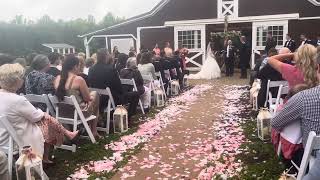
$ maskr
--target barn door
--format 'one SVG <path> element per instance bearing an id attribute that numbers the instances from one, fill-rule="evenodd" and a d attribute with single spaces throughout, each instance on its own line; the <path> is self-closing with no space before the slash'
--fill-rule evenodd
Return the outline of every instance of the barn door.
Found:
<path id="1" fill-rule="evenodd" d="M 187 66 L 189 69 L 200 70 L 201 67 L 205 59 L 206 49 L 205 44 L 205 36 L 206 34 L 205 29 L 205 25 L 199 25 L 197 26 L 178 26 L 174 28 L 174 33 L 175 49 L 184 48 L 190 49 L 189 50 L 189 56 L 187 59 Z"/>

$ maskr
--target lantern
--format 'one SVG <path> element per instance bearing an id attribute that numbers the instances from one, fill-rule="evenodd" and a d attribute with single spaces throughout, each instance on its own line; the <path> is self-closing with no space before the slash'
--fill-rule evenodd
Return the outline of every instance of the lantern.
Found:
<path id="1" fill-rule="evenodd" d="M 165 99 L 164 92 L 160 89 L 156 89 L 154 93 L 156 106 L 159 107 L 163 107 L 165 104 Z"/>
<path id="2" fill-rule="evenodd" d="M 180 87 L 180 85 L 178 81 L 176 80 L 172 80 L 171 83 L 171 95 L 175 96 L 178 95 L 179 95 Z"/>
<path id="3" fill-rule="evenodd" d="M 188 87 L 189 85 L 189 81 L 188 76 L 184 76 L 183 81 L 183 85 L 184 87 Z"/>
<path id="4" fill-rule="evenodd" d="M 43 180 L 48 179 L 46 174 L 44 173 L 42 165 L 42 159 L 38 156 L 32 153 L 32 149 L 31 146 L 27 146 L 23 147 L 21 155 L 17 161 L 16 162 L 16 171 L 17 179 L 20 180 Z"/>
<path id="5" fill-rule="evenodd" d="M 271 120 L 272 116 L 268 109 L 266 108 L 261 108 L 257 117 L 257 121 L 258 137 L 263 141 L 271 138 Z"/>
<path id="6" fill-rule="evenodd" d="M 125 132 L 128 130 L 128 113 L 126 109 L 122 105 L 118 105 L 114 112 L 113 117 L 113 121 L 114 131 L 115 133 L 120 132 L 120 133 Z"/>

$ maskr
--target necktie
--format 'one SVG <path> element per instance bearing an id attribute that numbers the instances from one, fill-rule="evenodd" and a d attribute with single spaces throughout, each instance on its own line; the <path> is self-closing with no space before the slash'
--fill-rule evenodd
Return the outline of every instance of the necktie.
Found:
<path id="1" fill-rule="evenodd" d="M 230 46 L 228 44 L 227 49 L 227 56 L 229 59 L 229 50 Z"/>

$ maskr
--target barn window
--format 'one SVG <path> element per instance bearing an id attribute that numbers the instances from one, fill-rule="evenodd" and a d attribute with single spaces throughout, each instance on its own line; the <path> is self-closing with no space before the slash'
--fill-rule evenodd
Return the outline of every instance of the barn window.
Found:
<path id="1" fill-rule="evenodd" d="M 238 0 L 218 0 L 218 18 L 225 18 L 223 17 L 227 16 L 231 18 L 235 18 L 238 17 Z"/>
<path id="2" fill-rule="evenodd" d="M 201 49 L 201 31 L 199 30 L 188 30 L 184 31 L 178 31 L 178 42 L 179 46 L 190 49 Z"/>
<path id="3" fill-rule="evenodd" d="M 270 32 L 271 32 L 273 37 L 276 39 L 278 47 L 283 45 L 284 33 L 284 26 L 259 26 L 261 27 L 257 27 L 257 38 L 256 45 L 259 46 L 266 46 L 267 37 L 267 33 Z"/>

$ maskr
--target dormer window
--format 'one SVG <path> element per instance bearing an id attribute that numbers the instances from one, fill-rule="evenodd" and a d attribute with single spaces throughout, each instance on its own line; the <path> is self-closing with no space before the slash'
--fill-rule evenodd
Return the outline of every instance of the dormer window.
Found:
<path id="1" fill-rule="evenodd" d="M 218 0 L 218 18 L 225 18 L 223 17 L 227 16 L 231 18 L 235 18 L 238 17 L 238 0 Z"/>

